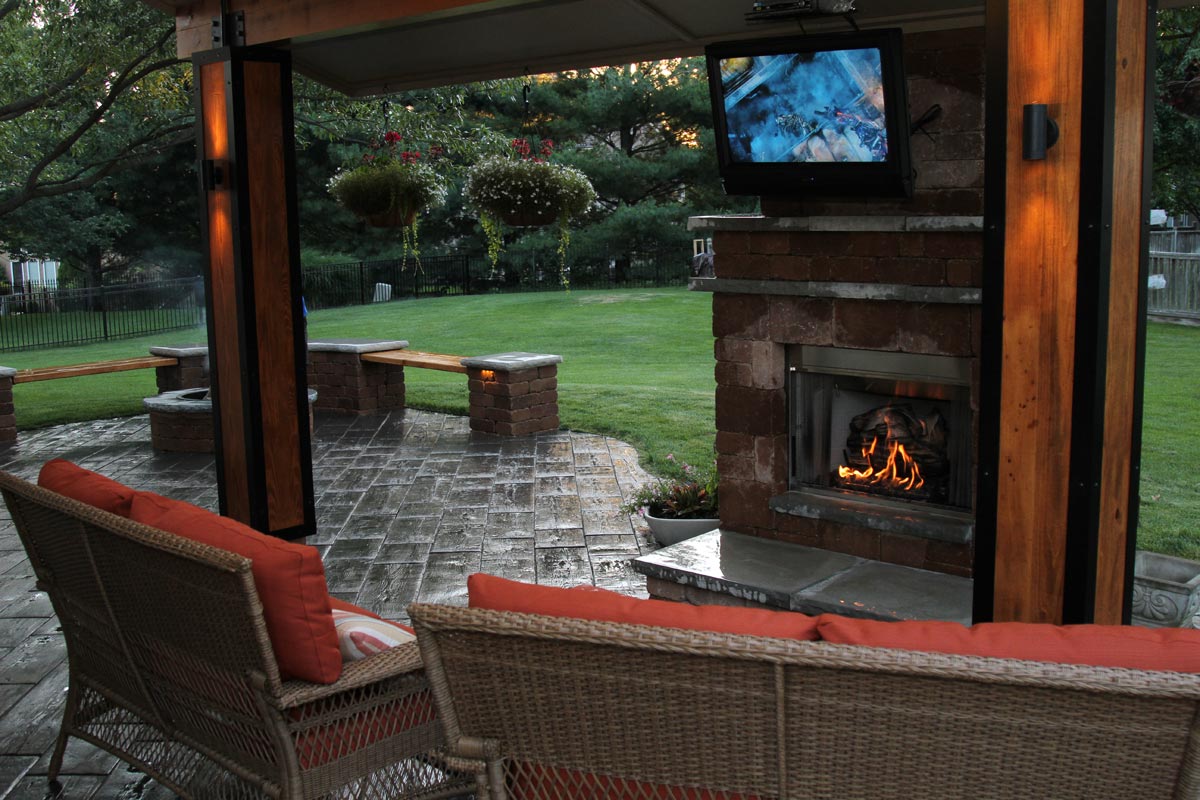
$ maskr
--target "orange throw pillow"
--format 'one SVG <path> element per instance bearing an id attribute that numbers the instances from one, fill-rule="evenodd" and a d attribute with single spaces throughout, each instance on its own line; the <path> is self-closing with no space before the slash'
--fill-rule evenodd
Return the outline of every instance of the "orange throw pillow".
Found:
<path id="1" fill-rule="evenodd" d="M 39 486 L 111 513 L 128 517 L 135 490 L 100 474 L 84 469 L 64 459 L 58 458 L 47 461 L 40 472 L 38 479 Z"/>
<path id="2" fill-rule="evenodd" d="M 958 623 L 933 621 L 903 621 L 891 622 L 855 619 L 828 614 L 817 618 L 821 638 L 832 643 L 943 653 L 1071 664 L 1189 673 L 1200 673 L 1200 631 L 1187 629 L 1150 629 L 1130 626 L 1080 625 L 1057 626 L 1048 624 L 1012 623 L 981 623 L 968 628 Z"/>
<path id="3" fill-rule="evenodd" d="M 477 572 L 468 578 L 469 605 L 475 608 L 684 629 L 811 641 L 817 640 L 816 618 L 797 613 L 738 607 L 700 606 L 667 601 L 638 599 L 590 586 L 563 588 L 521 583 Z"/>
<path id="4" fill-rule="evenodd" d="M 236 521 L 183 502 L 173 500 L 148 492 L 138 492 L 133 499 L 131 517 L 135 521 L 244 556 L 251 560 L 254 580 L 263 608 L 263 614 L 281 676 L 319 683 L 333 683 L 341 675 L 342 662 L 322 563 L 317 549 L 265 535 Z"/>

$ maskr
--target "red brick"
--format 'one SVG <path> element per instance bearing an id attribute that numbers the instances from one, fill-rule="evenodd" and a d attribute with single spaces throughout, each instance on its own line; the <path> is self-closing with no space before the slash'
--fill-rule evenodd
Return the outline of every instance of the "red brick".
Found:
<path id="1" fill-rule="evenodd" d="M 496 371 L 497 382 L 513 384 L 536 380 L 540 377 L 538 373 L 538 368 L 528 368 L 530 369 L 517 370 L 506 372 Z"/>
<path id="2" fill-rule="evenodd" d="M 956 287 L 982 287 L 982 261 L 978 259 L 951 259 L 946 262 L 946 276 L 948 285 Z"/>
<path id="3" fill-rule="evenodd" d="M 485 394 L 508 396 L 525 394 L 529 392 L 529 381 L 522 381 L 513 383 L 491 382 L 485 384 Z"/>
<path id="4" fill-rule="evenodd" d="M 773 484 L 787 483 L 788 478 L 788 449 L 790 436 L 784 434 L 771 437 L 757 437 L 755 441 L 754 458 L 754 477 L 756 481 Z"/>
<path id="5" fill-rule="evenodd" d="M 554 404 L 543 404 L 545 405 L 535 406 L 531 409 L 531 418 L 542 418 L 552 416 L 556 416 L 558 412 L 557 406 Z"/>
<path id="6" fill-rule="evenodd" d="M 785 392 L 753 389 L 718 385 L 716 393 L 716 425 L 718 430 L 759 435 L 771 435 L 786 432 L 786 403 Z"/>
<path id="7" fill-rule="evenodd" d="M 746 234 L 738 231 L 715 231 L 713 237 L 713 248 L 716 253 L 733 256 L 750 252 Z"/>
<path id="8" fill-rule="evenodd" d="M 755 437 L 750 435 L 721 430 L 716 433 L 716 451 L 720 454 L 745 454 L 753 451 L 755 444 Z"/>
<path id="9" fill-rule="evenodd" d="M 795 544 L 812 547 L 821 547 L 822 531 L 818 521 L 786 514 L 777 513 L 774 515 L 775 539 Z"/>
<path id="10" fill-rule="evenodd" d="M 495 432 L 495 423 L 491 421 L 472 416 L 470 420 L 470 428 L 473 430 L 487 433 L 491 433 Z"/>
<path id="11" fill-rule="evenodd" d="M 830 550 L 873 560 L 880 560 L 881 545 L 879 532 L 868 529 L 853 527 L 834 523 L 824 522 L 821 539 L 823 547 Z"/>
<path id="12" fill-rule="evenodd" d="M 735 455 L 719 454 L 717 460 L 717 468 L 722 481 L 733 481 L 756 482 L 755 465 L 753 460 Z M 721 500 L 724 512 L 724 506 L 728 501 L 727 497 L 722 496 Z"/>
<path id="13" fill-rule="evenodd" d="M 750 375 L 748 384 L 754 388 L 770 390 L 782 389 L 784 385 L 785 365 L 785 349 L 783 345 L 774 341 L 752 342 L 753 357 L 749 367 Z"/>
<path id="14" fill-rule="evenodd" d="M 722 338 L 715 340 L 714 353 L 716 360 L 749 364 L 753 357 L 754 344 L 751 340 Z"/>
<path id="15" fill-rule="evenodd" d="M 728 260 L 721 272 L 720 277 L 725 278 L 738 278 L 756 280 L 766 280 L 773 277 L 772 262 L 771 257 L 761 254 L 750 254 L 736 257 Z"/>
<path id="16" fill-rule="evenodd" d="M 826 232 L 792 232 L 790 236 L 790 252 L 795 255 L 827 256 L 847 255 L 851 237 L 844 233 Z"/>
<path id="17" fill-rule="evenodd" d="M 879 261 L 879 277 L 884 282 L 910 285 L 941 286 L 946 284 L 946 261 L 939 258 L 886 258 Z"/>
<path id="18" fill-rule="evenodd" d="M 906 235 L 897 233 L 860 232 L 852 234 L 845 234 L 849 239 L 849 244 L 846 251 L 848 255 L 877 257 L 898 256 L 900 252 L 901 242 Z"/>
<path id="19" fill-rule="evenodd" d="M 790 234 L 784 231 L 761 231 L 747 234 L 747 243 L 749 252 L 757 254 L 787 254 L 790 249 Z"/>
<path id="20" fill-rule="evenodd" d="M 713 336 L 749 339 L 765 339 L 768 326 L 768 308 L 767 297 L 760 295 L 740 295 L 717 293 L 713 295 Z"/>
<path id="21" fill-rule="evenodd" d="M 872 257 L 856 256 L 843 256 L 841 257 L 821 259 L 823 268 L 827 268 L 830 280 L 841 282 L 875 282 L 879 281 L 878 259 Z"/>
<path id="22" fill-rule="evenodd" d="M 558 368 L 558 364 L 552 364 L 539 367 L 538 370 L 538 379 L 556 379 Z"/>
<path id="23" fill-rule="evenodd" d="M 926 562 L 929 540 L 924 538 L 884 533 L 880 537 L 880 560 L 890 563 L 917 568 L 923 568 Z"/>
<path id="24" fill-rule="evenodd" d="M 983 258 L 983 241 L 982 234 L 976 233 L 940 233 L 926 235 L 925 255 L 932 258 Z"/>
<path id="25" fill-rule="evenodd" d="M 812 271 L 813 258 L 809 256 L 783 255 L 771 255 L 769 259 L 769 277 L 773 279 L 786 280 L 806 281 L 815 280 Z"/>
<path id="26" fill-rule="evenodd" d="M 530 382 L 530 391 L 534 393 L 557 389 L 557 377 L 550 378 L 540 378 Z"/>
<path id="27" fill-rule="evenodd" d="M 833 317 L 833 344 L 844 347 L 890 351 L 899 350 L 899 330 L 909 322 L 910 316 L 906 307 L 901 304 L 854 300 L 839 300 L 834 304 Z"/>
<path id="28" fill-rule="evenodd" d="M 929 304 L 911 307 L 909 320 L 898 328 L 896 339 L 902 352 L 952 356 L 972 356 L 970 307 L 957 305 Z"/>
<path id="29" fill-rule="evenodd" d="M 901 239 L 900 250 L 900 256 L 905 257 L 920 257 L 925 255 L 924 250 L 924 234 L 909 234 Z"/>
<path id="30" fill-rule="evenodd" d="M 774 341 L 785 344 L 799 344 L 828 345 L 833 343 L 833 301 L 825 299 L 777 296 L 770 299 L 770 315 L 769 338 Z"/>
<path id="31" fill-rule="evenodd" d="M 771 488 L 760 483 L 748 481 L 728 480 L 723 476 L 720 483 L 721 513 L 722 526 L 768 527 L 772 524 L 774 515 L 768 504 L 772 495 Z"/>
<path id="32" fill-rule="evenodd" d="M 752 383 L 752 372 L 749 365 L 735 362 L 717 362 L 714 371 L 715 382 L 720 386 L 743 387 L 750 387 Z"/>

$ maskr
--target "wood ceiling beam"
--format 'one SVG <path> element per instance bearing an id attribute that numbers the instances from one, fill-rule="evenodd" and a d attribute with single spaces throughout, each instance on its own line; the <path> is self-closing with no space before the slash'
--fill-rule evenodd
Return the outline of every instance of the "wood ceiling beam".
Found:
<path id="1" fill-rule="evenodd" d="M 434 18 L 530 4 L 539 0 L 408 0 L 398 3 L 387 0 L 234 0 L 228 4 L 230 13 L 241 11 L 245 14 L 246 45 L 270 44 L 318 39 L 368 31 L 419 18 Z M 211 20 L 220 15 L 220 0 L 200 0 L 175 6 L 178 56 L 187 59 L 195 52 L 212 49 Z"/>

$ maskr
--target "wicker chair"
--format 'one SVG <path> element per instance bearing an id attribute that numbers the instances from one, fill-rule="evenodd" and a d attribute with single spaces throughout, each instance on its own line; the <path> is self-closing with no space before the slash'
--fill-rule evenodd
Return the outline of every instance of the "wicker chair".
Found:
<path id="1" fill-rule="evenodd" d="M 185 797 L 267 797 L 299 800 L 327 796 L 433 798 L 460 794 L 473 786 L 466 774 L 451 772 L 437 754 L 443 739 L 414 642 L 345 666 L 342 677 L 330 686 L 280 680 L 247 559 L 124 519 L 0 473 L 0 488 L 31 561 L 40 588 L 48 592 L 67 641 L 69 688 L 62 725 L 48 774 L 52 783 L 57 780 L 68 736 L 76 736 L 113 753 Z"/>
<path id="2" fill-rule="evenodd" d="M 566 800 L 570 798 L 661 800 L 748 800 L 752 798 L 810 798 L 816 800 L 961 800 L 965 798 L 1128 800 L 1196 800 L 1200 795 L 1200 676 L 933 654 L 658 628 L 431 605 L 414 605 L 410 609 L 451 751 L 470 759 L 493 800 Z"/>

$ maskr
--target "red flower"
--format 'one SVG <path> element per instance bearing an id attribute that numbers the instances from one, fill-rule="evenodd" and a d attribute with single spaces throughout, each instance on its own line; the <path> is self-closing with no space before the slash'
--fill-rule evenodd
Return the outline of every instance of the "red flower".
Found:
<path id="1" fill-rule="evenodd" d="M 388 144 L 394 144 L 402 140 L 402 136 L 397 132 L 393 131 L 390 131 L 385 134 L 384 141 Z"/>
<path id="2" fill-rule="evenodd" d="M 438 145 L 431 145 L 429 150 L 430 156 L 434 158 L 438 158 L 445 155 L 445 150 L 442 146 Z"/>
<path id="3" fill-rule="evenodd" d="M 367 153 L 363 155 L 363 161 L 367 163 L 372 163 L 375 159 L 375 155 Z"/>
<path id="4" fill-rule="evenodd" d="M 540 151 L 542 155 L 548 157 L 552 154 L 555 144 L 551 139 L 546 139 L 542 141 Z"/>

